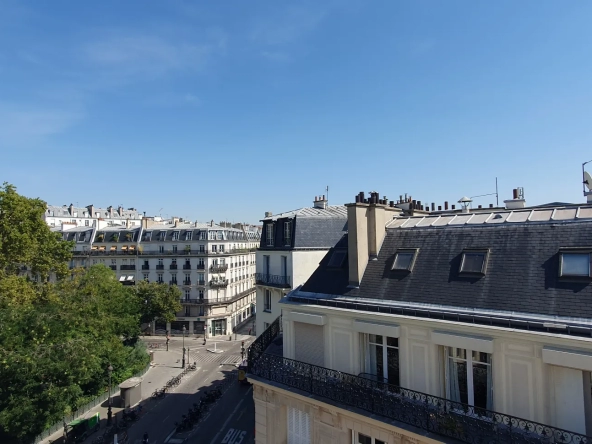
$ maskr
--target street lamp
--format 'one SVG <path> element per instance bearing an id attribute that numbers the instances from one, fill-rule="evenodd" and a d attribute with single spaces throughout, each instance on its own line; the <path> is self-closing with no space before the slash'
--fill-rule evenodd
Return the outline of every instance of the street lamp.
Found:
<path id="1" fill-rule="evenodd" d="M 183 324 L 182 333 L 183 331 L 183 353 L 182 364 L 182 368 L 185 368 L 185 352 L 184 341 L 186 328 Z"/>
<path id="2" fill-rule="evenodd" d="M 111 380 L 113 368 L 111 364 L 110 364 L 107 369 L 108 370 L 109 378 L 109 389 L 108 404 L 107 421 L 107 425 L 110 426 L 112 422 L 112 413 L 111 392 Z"/>

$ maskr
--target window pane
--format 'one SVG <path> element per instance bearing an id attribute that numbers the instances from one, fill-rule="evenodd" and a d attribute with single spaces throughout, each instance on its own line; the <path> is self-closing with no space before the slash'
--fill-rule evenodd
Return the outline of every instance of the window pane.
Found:
<path id="1" fill-rule="evenodd" d="M 358 433 L 358 439 L 357 443 L 360 444 L 372 444 L 372 440 L 371 437 Z"/>
<path id="2" fill-rule="evenodd" d="M 485 258 L 485 253 L 463 253 L 463 260 L 462 265 L 461 272 L 466 272 L 483 273 L 483 266 Z"/>
<path id="3" fill-rule="evenodd" d="M 589 276 L 590 272 L 590 258 L 589 254 L 573 254 L 563 253 L 562 256 L 562 266 L 561 275 L 574 276 Z"/>
<path id="4" fill-rule="evenodd" d="M 383 347 L 378 345 L 370 345 L 369 348 L 370 355 L 369 358 L 370 364 L 369 373 L 373 375 L 377 376 L 377 380 L 382 381 L 384 376 L 383 351 Z"/>
<path id="5" fill-rule="evenodd" d="M 388 383 L 399 386 L 400 385 L 399 372 L 399 350 L 395 348 L 387 348 L 387 366 L 388 364 L 387 373 Z"/>
<path id="6" fill-rule="evenodd" d="M 409 270 L 411 265 L 412 260 L 414 256 L 414 253 L 397 253 L 395 259 L 392 269 L 397 270 Z"/>
<path id="7" fill-rule="evenodd" d="M 370 334 L 369 337 L 369 342 L 374 343 L 381 344 L 383 343 L 382 338 L 382 337 L 383 336 Z"/>
<path id="8" fill-rule="evenodd" d="M 467 365 L 465 361 L 457 360 L 453 358 L 449 358 L 449 380 L 448 395 L 450 400 L 463 403 L 468 403 L 467 368 Z"/>
<path id="9" fill-rule="evenodd" d="M 398 338 L 387 337 L 387 345 L 393 347 L 398 347 Z"/>
<path id="10" fill-rule="evenodd" d="M 489 364 L 491 363 L 491 355 L 488 353 L 473 351 L 472 353 L 472 357 L 473 361 L 478 362 Z"/>
<path id="11" fill-rule="evenodd" d="M 491 409 L 492 405 L 490 401 L 492 384 L 491 377 L 491 366 L 478 363 L 473 363 L 473 376 L 474 398 L 474 406 L 485 409 Z"/>

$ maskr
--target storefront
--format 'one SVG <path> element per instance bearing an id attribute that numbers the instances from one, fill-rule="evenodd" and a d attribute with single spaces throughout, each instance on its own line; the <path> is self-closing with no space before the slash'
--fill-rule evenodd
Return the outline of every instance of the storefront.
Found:
<path id="1" fill-rule="evenodd" d="M 224 318 L 225 319 L 220 319 L 212 320 L 211 324 L 212 326 L 211 336 L 216 336 L 225 335 L 226 333 L 226 319 Z"/>

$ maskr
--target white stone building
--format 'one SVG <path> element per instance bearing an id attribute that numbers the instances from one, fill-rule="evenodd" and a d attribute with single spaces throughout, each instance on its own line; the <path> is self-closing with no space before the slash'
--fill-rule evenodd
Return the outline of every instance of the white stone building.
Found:
<path id="1" fill-rule="evenodd" d="M 154 334 L 163 334 L 168 330 L 173 334 L 181 334 L 183 325 L 189 334 L 204 335 L 208 337 L 230 334 L 237 325 L 246 322 L 253 315 L 256 300 L 255 293 L 255 252 L 260 240 L 260 233 L 256 228 L 249 226 L 238 228 L 223 227 L 212 223 L 187 223 L 177 219 L 163 223 L 157 223 L 146 217 L 140 226 L 77 227 L 61 230 L 65 240 L 72 240 L 76 242 L 72 267 L 86 267 L 101 263 L 115 271 L 119 280 L 125 285 L 132 285 L 141 280 L 177 285 L 182 292 L 183 310 L 177 314 L 177 320 L 169 324 L 157 322 L 150 326 Z"/>
<path id="2" fill-rule="evenodd" d="M 249 379 L 254 385 L 257 443 L 355 443 L 359 444 L 461 442 L 591 442 L 592 430 L 592 266 L 592 204 L 527 207 L 516 198 L 506 202 L 508 208 L 442 211 L 418 211 L 412 207 L 404 213 L 373 192 L 368 200 L 361 193 L 348 208 L 348 232 L 325 256 L 306 283 L 294 289 L 279 302 L 283 317 L 262 333 L 248 351 Z"/>
<path id="3" fill-rule="evenodd" d="M 257 291 L 257 335 L 265 330 L 280 314 L 279 300 L 292 289 L 302 285 L 317 268 L 320 261 L 326 253 L 343 235 L 347 229 L 347 211 L 345 206 L 330 206 L 324 196 L 315 197 L 314 206 L 310 208 L 304 208 L 275 215 L 267 213 L 263 221 L 263 234 L 257 254 L 257 273 L 256 277 Z"/>
<path id="4" fill-rule="evenodd" d="M 48 205 L 43 217 L 46 222 L 49 226 L 61 228 L 63 225 L 65 229 L 73 227 L 94 227 L 101 228 L 114 225 L 127 227 L 140 226 L 142 217 L 135 208 L 124 209 L 121 205 L 116 208 L 110 206 L 107 208 L 99 208 L 92 205 L 85 207 L 76 207 L 72 204 L 62 206 Z"/>

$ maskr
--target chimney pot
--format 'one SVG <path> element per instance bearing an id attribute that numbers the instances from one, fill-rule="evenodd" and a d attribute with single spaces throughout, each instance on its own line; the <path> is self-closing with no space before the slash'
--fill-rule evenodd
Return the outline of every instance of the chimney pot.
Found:
<path id="1" fill-rule="evenodd" d="M 438 206 L 438 211 L 441 211 L 442 210 L 442 206 Z"/>
<path id="2" fill-rule="evenodd" d="M 391 200 L 389 203 L 390 208 L 391 207 L 394 207 L 394 201 Z"/>
<path id="3" fill-rule="evenodd" d="M 431 211 L 435 211 L 435 203 L 431 203 Z"/>
<path id="4" fill-rule="evenodd" d="M 513 199 L 517 199 L 518 197 L 518 191 L 517 189 L 513 189 Z"/>
<path id="5" fill-rule="evenodd" d="M 493 204 L 489 204 L 489 208 L 493 208 Z"/>
<path id="6" fill-rule="evenodd" d="M 453 205 L 455 204 L 451 205 L 451 209 L 454 210 L 455 209 L 455 205 Z"/>
<path id="7" fill-rule="evenodd" d="M 355 196 L 355 201 L 356 203 L 360 203 L 360 196 L 358 195 Z"/>
<path id="8" fill-rule="evenodd" d="M 481 209 L 482 207 L 482 205 L 478 205 L 478 209 Z"/>
<path id="9" fill-rule="evenodd" d="M 448 210 L 448 203 L 446 200 L 444 203 L 444 209 L 447 210 Z"/>

